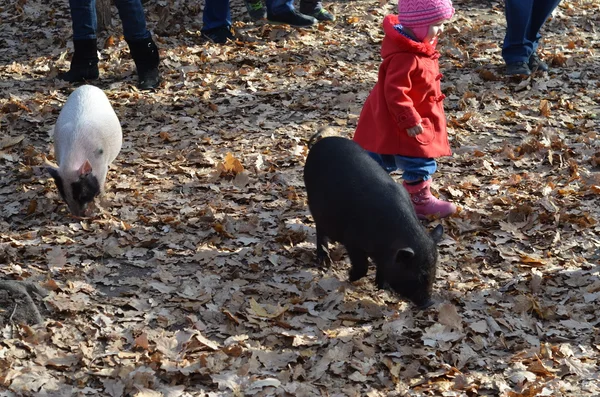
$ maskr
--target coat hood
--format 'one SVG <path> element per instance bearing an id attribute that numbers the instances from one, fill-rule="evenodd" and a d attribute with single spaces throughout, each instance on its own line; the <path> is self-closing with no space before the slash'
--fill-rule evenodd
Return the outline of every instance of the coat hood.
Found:
<path id="1" fill-rule="evenodd" d="M 385 36 L 383 40 L 381 51 L 381 56 L 385 58 L 395 53 L 404 52 L 418 54 L 430 57 L 437 53 L 435 46 L 437 41 L 432 44 L 414 41 L 403 35 L 396 30 L 394 26 L 399 24 L 398 17 L 397 15 L 388 15 L 384 18 L 383 25 Z"/>

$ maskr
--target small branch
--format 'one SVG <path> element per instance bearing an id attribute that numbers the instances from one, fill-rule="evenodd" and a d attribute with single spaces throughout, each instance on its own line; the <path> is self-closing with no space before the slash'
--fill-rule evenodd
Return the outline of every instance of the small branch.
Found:
<path id="1" fill-rule="evenodd" d="M 88 365 L 88 367 L 89 369 L 96 359 L 102 358 L 110 356 L 118 355 L 120 353 L 118 352 L 107 352 L 109 353 L 100 354 L 93 357 Z"/>
<path id="2" fill-rule="evenodd" d="M 13 323 L 13 318 L 16 312 L 17 306 L 18 308 L 18 304 L 16 302 L 12 313 L 9 318 L 9 322 Z"/>

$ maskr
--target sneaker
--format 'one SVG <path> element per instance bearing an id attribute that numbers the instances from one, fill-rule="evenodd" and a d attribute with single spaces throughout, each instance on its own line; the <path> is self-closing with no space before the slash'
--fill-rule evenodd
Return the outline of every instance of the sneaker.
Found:
<path id="1" fill-rule="evenodd" d="M 282 14 L 272 15 L 267 14 L 267 19 L 270 23 L 277 24 L 284 24 L 296 27 L 310 27 L 314 25 L 318 22 L 316 18 L 302 14 L 295 10 L 291 10 Z"/>
<path id="2" fill-rule="evenodd" d="M 329 12 L 325 9 L 321 7 L 312 11 L 306 12 L 304 12 L 301 7 L 301 12 L 306 15 L 312 16 L 313 17 L 319 21 L 324 22 L 331 22 L 335 21 L 335 15 Z"/>
<path id="3" fill-rule="evenodd" d="M 254 21 L 258 21 L 266 18 L 266 9 L 263 4 L 261 0 L 245 0 L 245 4 L 250 18 Z"/>
<path id="4" fill-rule="evenodd" d="M 514 63 L 510 63 L 506 65 L 506 70 L 505 74 L 511 76 L 519 75 L 523 75 L 527 76 L 531 75 L 531 70 L 527 63 L 525 62 L 516 62 Z"/>
<path id="5" fill-rule="evenodd" d="M 216 44 L 225 44 L 229 41 L 234 41 L 237 39 L 232 32 L 230 27 L 226 26 L 222 26 L 217 28 L 206 30 L 201 30 L 201 36 L 204 40 L 209 41 Z"/>
<path id="6" fill-rule="evenodd" d="M 538 53 L 533 53 L 530 57 L 528 62 L 528 66 L 531 71 L 540 71 L 544 72 L 548 71 L 548 66 L 545 62 L 541 60 L 537 54 Z"/>

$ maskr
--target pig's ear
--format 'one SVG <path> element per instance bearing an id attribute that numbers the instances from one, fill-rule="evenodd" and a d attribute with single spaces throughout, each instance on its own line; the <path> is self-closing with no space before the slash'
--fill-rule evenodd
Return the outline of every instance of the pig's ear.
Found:
<path id="1" fill-rule="evenodd" d="M 46 169 L 49 173 L 51 177 L 55 180 L 59 180 L 60 178 L 59 171 L 58 173 L 58 168 L 51 166 L 47 166 Z"/>
<path id="2" fill-rule="evenodd" d="M 79 169 L 78 171 L 78 175 L 84 175 L 92 173 L 92 167 L 90 162 L 86 158 L 86 160 Z"/>
<path id="3" fill-rule="evenodd" d="M 412 258 L 415 254 L 412 248 L 408 247 L 404 247 L 406 248 L 401 248 L 397 251 L 396 256 L 396 261 L 397 263 Z"/>
<path id="4" fill-rule="evenodd" d="M 58 168 L 50 165 L 46 167 L 47 170 L 54 180 L 55 184 L 57 187 L 61 196 L 61 197 L 65 198 L 64 190 L 63 181 L 59 173 Z"/>
<path id="5" fill-rule="evenodd" d="M 436 244 L 440 242 L 442 240 L 443 232 L 444 232 L 443 227 L 440 223 L 439 225 L 434 228 L 430 233 L 430 237 L 433 239 Z"/>

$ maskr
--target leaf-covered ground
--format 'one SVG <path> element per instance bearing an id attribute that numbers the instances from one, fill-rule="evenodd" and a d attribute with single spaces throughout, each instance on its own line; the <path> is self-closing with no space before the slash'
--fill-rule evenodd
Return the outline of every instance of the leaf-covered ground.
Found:
<path id="1" fill-rule="evenodd" d="M 51 129 L 72 86 L 53 78 L 67 67 L 72 47 L 67 1 L 0 1 L 0 278 L 21 289 L 0 288 L 0 396 L 401 396 L 597 396 L 600 392 L 600 229 L 599 56 L 600 0 L 565 0 L 545 26 L 541 54 L 551 64 L 552 72 L 521 81 L 504 78 L 499 45 L 504 33 L 503 2 L 456 0 L 457 15 L 441 42 L 443 82 L 454 157 L 443 159 L 434 183 L 438 193 L 460 205 L 460 213 L 442 222 L 446 230 L 435 288 L 436 305 L 424 312 L 373 285 L 373 275 L 352 285 L 347 282 L 348 260 L 341 247 L 333 251 L 337 262 L 328 270 L 314 266 L 314 225 L 307 209 L 302 177 L 307 138 L 320 126 L 332 124 L 341 135 L 351 136 L 362 105 L 378 74 L 382 16 L 395 11 L 397 3 L 361 0 L 328 2 L 339 21 L 309 31 L 250 23 L 241 1 L 232 2 L 235 29 L 249 42 L 220 46 L 200 42 L 201 1 L 177 0 L 148 2 L 148 20 L 161 49 L 164 84 L 155 94 L 136 91 L 134 70 L 115 9 L 111 31 L 102 34 L 101 88 L 107 93 L 123 125 L 124 146 L 108 177 L 107 195 L 91 219 L 72 219 L 44 168 L 44 156 L 52 159 Z M 43 286 L 49 293 L 44 298 L 20 286 L 26 281 Z"/>

